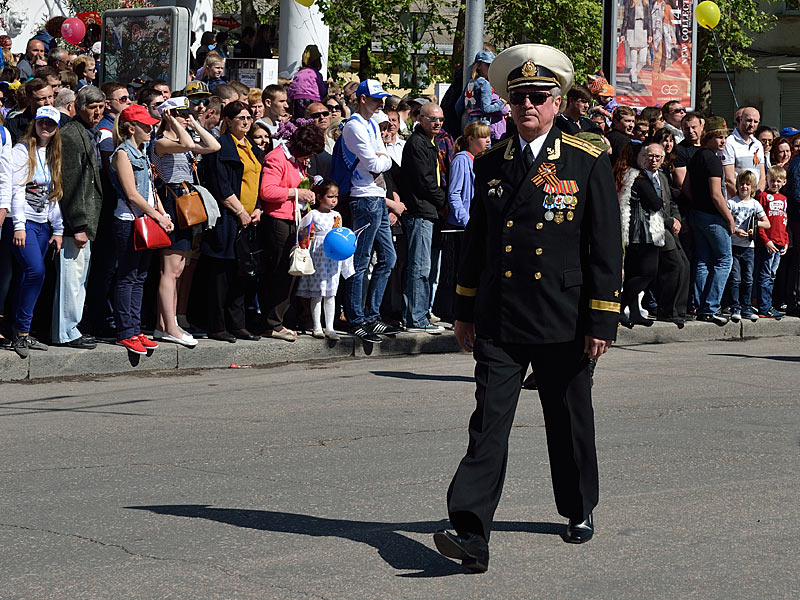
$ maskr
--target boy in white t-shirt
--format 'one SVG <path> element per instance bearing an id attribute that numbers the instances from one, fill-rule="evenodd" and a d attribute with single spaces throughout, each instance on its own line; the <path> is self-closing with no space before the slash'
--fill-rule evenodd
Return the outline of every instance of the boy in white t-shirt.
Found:
<path id="1" fill-rule="evenodd" d="M 751 171 L 743 170 L 736 179 L 737 195 L 727 200 L 727 204 L 734 219 L 736 228 L 731 238 L 733 262 L 729 279 L 730 292 L 732 300 L 731 311 L 731 321 L 738 322 L 743 317 L 755 322 L 759 317 L 753 310 L 751 299 L 753 280 L 754 254 L 754 238 L 758 235 L 757 228 L 769 229 L 770 223 L 762 206 L 753 196 L 756 190 L 757 178 Z M 752 219 L 755 215 L 757 219 L 755 227 Z"/>

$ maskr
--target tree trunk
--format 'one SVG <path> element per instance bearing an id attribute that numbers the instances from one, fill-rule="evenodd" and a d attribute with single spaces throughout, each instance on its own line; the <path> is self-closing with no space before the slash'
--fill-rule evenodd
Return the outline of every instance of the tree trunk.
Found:
<path id="1" fill-rule="evenodd" d="M 460 4 L 453 40 L 453 50 L 451 58 L 451 68 L 453 75 L 452 81 L 456 79 L 456 72 L 463 67 L 465 20 L 465 4 Z"/>
<path id="2" fill-rule="evenodd" d="M 697 55 L 698 59 L 695 68 L 697 68 L 696 85 L 696 94 L 695 109 L 701 112 L 705 115 L 709 115 L 711 111 L 711 75 L 710 70 L 699 67 L 704 62 L 702 58 L 707 56 L 709 51 L 713 51 L 710 42 L 710 35 L 706 29 L 699 27 L 698 30 L 697 42 L 698 46 L 697 51 Z"/>
<path id="3" fill-rule="evenodd" d="M 359 48 L 359 69 L 358 74 L 360 80 L 371 78 L 373 74 L 370 56 L 370 42 L 368 42 Z"/>
<path id="4" fill-rule="evenodd" d="M 253 0 L 241 0 L 241 22 L 243 27 L 250 26 L 257 30 L 259 23 L 257 13 L 255 9 Z"/>

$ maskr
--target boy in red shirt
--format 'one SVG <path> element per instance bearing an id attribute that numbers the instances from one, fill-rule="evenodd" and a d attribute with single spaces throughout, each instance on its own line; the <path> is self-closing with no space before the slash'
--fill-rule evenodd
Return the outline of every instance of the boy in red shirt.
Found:
<path id="1" fill-rule="evenodd" d="M 767 171 L 767 190 L 759 193 L 757 199 L 761 204 L 771 224 L 769 229 L 758 229 L 760 240 L 756 260 L 756 267 L 758 274 L 757 285 L 758 313 L 761 317 L 781 319 L 785 314 L 772 306 L 772 296 L 775 279 L 781 257 L 787 252 L 789 240 L 787 229 L 787 198 L 778 192 L 786 182 L 787 175 L 784 167 L 774 166 Z"/>

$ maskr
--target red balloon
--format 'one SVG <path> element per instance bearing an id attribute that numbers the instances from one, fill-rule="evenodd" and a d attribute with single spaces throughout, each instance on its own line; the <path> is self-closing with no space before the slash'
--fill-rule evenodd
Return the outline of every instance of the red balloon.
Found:
<path id="1" fill-rule="evenodd" d="M 79 44 L 83 39 L 86 32 L 86 28 L 83 22 L 77 18 L 73 17 L 65 20 L 61 27 L 61 32 L 64 39 L 69 43 L 75 45 Z"/>

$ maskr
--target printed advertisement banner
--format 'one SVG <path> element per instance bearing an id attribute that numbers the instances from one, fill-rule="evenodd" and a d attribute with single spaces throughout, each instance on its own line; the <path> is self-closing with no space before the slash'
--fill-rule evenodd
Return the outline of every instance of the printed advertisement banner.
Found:
<path id="1" fill-rule="evenodd" d="M 619 104 L 639 108 L 662 104 L 675 99 L 688 108 L 694 107 L 696 91 L 696 26 L 693 0 L 611 0 L 606 3 L 606 10 L 611 10 L 610 31 L 614 32 L 614 38 L 605 40 L 605 52 L 612 52 L 614 56 L 606 57 L 606 65 L 610 66 L 609 81 L 615 87 L 616 99 Z"/>

